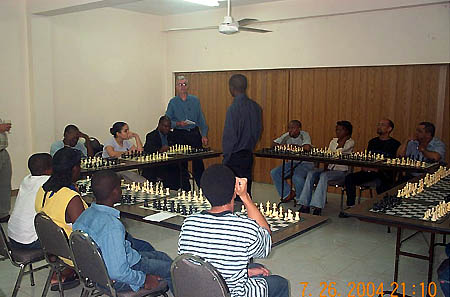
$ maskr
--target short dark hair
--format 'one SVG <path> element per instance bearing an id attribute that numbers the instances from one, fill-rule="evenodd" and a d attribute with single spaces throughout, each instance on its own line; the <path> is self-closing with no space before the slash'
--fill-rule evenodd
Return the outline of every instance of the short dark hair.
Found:
<path id="1" fill-rule="evenodd" d="M 66 126 L 64 130 L 64 135 L 69 134 L 67 133 L 75 132 L 79 131 L 79 128 L 76 126 L 72 124 L 70 124 Z"/>
<path id="2" fill-rule="evenodd" d="M 214 164 L 206 169 L 203 174 L 200 182 L 203 192 L 208 200 L 212 206 L 221 206 L 230 203 L 234 194 L 235 189 L 236 179 L 234 174 L 232 170 L 226 166 L 221 164 Z"/>
<path id="3" fill-rule="evenodd" d="M 121 132 L 122 128 L 126 125 L 128 124 L 124 122 L 115 122 L 111 128 L 110 127 L 110 132 L 115 138 L 116 136 L 116 134 Z"/>
<path id="4" fill-rule="evenodd" d="M 31 156 L 28 160 L 28 167 L 30 171 L 33 176 L 39 176 L 43 175 L 45 171 L 51 169 L 52 167 L 52 158 L 50 154 L 46 153 L 36 153 Z"/>
<path id="5" fill-rule="evenodd" d="M 171 122 L 171 120 L 169 116 L 165 115 L 163 116 L 162 116 L 159 118 L 158 125 L 165 121 L 167 121 Z"/>
<path id="6" fill-rule="evenodd" d="M 343 121 L 339 121 L 335 124 L 342 127 L 347 131 L 347 132 L 350 137 L 352 134 L 353 127 L 352 126 L 351 122 L 344 120 Z"/>
<path id="7" fill-rule="evenodd" d="M 434 137 L 435 133 L 435 127 L 433 123 L 429 122 L 422 122 L 420 123 L 419 124 L 419 125 L 423 125 L 425 128 L 425 132 L 431 134 L 432 137 Z"/>
<path id="8" fill-rule="evenodd" d="M 295 124 L 297 127 L 301 128 L 302 126 L 301 122 L 298 120 L 291 120 L 289 123 Z"/>
<path id="9" fill-rule="evenodd" d="M 120 187 L 121 182 L 120 178 L 114 171 L 110 170 L 105 170 L 97 172 L 93 175 L 91 183 L 92 189 L 97 202 L 101 202 L 107 200 L 111 193 L 116 187 Z"/>
<path id="10" fill-rule="evenodd" d="M 233 74 L 229 80 L 229 86 L 232 87 L 238 91 L 243 92 L 245 92 L 247 88 L 247 79 L 244 75 L 240 74 Z"/>
<path id="11" fill-rule="evenodd" d="M 394 122 L 393 121 L 389 119 L 385 119 L 387 122 L 388 120 L 389 126 L 393 129 L 391 131 L 395 130 L 394 129 Z"/>

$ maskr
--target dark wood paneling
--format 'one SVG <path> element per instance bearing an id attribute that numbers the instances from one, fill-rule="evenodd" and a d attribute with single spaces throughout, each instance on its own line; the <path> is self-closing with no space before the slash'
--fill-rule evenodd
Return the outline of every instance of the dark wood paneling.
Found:
<path id="1" fill-rule="evenodd" d="M 285 132 L 289 119 L 297 119 L 301 121 L 304 129 L 310 133 L 314 145 L 318 147 L 328 146 L 330 140 L 335 134 L 335 123 L 339 120 L 350 120 L 354 126 L 353 135 L 356 145 L 356 150 L 362 150 L 366 148 L 368 140 L 376 136 L 376 123 L 383 118 L 394 120 L 395 128 L 392 136 L 402 142 L 413 135 L 418 121 L 429 121 L 435 123 L 439 112 L 438 103 L 440 75 L 445 74 L 445 107 L 442 126 L 436 128 L 441 131 L 442 138 L 448 146 L 450 139 L 449 64 L 442 65 L 423 65 L 355 67 L 273 70 L 200 72 L 183 73 L 190 80 L 190 93 L 197 95 L 200 99 L 209 128 L 210 147 L 221 151 L 222 134 L 226 110 L 232 101 L 228 88 L 228 80 L 233 73 L 242 73 L 248 77 L 248 96 L 260 104 L 263 110 L 263 135 L 256 149 L 270 145 L 273 139 Z M 270 182 L 270 169 L 278 165 L 279 161 L 261 159 L 257 158 L 254 170 L 254 181 Z M 207 162 L 221 162 L 221 159 Z M 447 149 L 447 161 L 450 153 Z M 442 67 L 447 68 L 443 73 Z"/>

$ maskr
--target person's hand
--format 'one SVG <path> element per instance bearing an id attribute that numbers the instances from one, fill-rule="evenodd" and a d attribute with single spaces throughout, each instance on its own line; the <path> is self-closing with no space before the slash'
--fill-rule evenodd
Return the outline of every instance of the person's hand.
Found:
<path id="1" fill-rule="evenodd" d="M 86 134 L 80 131 L 79 131 L 78 135 L 80 138 L 84 138 L 86 140 L 90 140 L 89 136 Z"/>
<path id="2" fill-rule="evenodd" d="M 159 282 L 161 279 L 161 277 L 155 275 L 147 274 L 146 277 L 145 281 L 144 286 L 145 289 L 150 290 L 156 288 L 157 286 L 158 288 Z"/>
<path id="3" fill-rule="evenodd" d="M 165 146 L 167 145 L 163 146 L 162 146 L 160 150 L 160 152 L 167 152 L 169 148 L 169 146 Z"/>
<path id="4" fill-rule="evenodd" d="M 10 123 L 2 123 L 4 124 L 0 124 L 0 133 L 9 132 L 11 128 L 12 124 Z"/>
<path id="5" fill-rule="evenodd" d="M 208 138 L 204 136 L 203 138 L 202 136 L 202 144 L 205 148 L 208 144 Z"/>
<path id="6" fill-rule="evenodd" d="M 184 121 L 178 121 L 180 122 L 176 122 L 176 126 L 180 126 L 183 127 L 187 125 L 189 125 Z"/>
<path id="7" fill-rule="evenodd" d="M 247 178 L 242 178 L 236 177 L 235 192 L 235 193 L 241 197 L 241 199 L 246 196 L 247 196 Z"/>
<path id="8" fill-rule="evenodd" d="M 306 144 L 302 146 L 305 151 L 309 152 L 311 150 L 312 146 L 308 144 Z"/>
<path id="9" fill-rule="evenodd" d="M 423 152 L 422 153 L 426 150 L 427 146 L 427 144 L 420 144 L 418 147 L 419 152 Z"/>
<path id="10" fill-rule="evenodd" d="M 249 277 L 256 276 L 268 276 L 270 275 L 270 271 L 266 268 L 262 266 L 261 267 L 257 267 L 251 268 L 248 269 L 248 275 Z"/>
<path id="11" fill-rule="evenodd" d="M 139 135 L 137 133 L 130 131 L 128 133 L 129 138 L 135 138 Z"/>

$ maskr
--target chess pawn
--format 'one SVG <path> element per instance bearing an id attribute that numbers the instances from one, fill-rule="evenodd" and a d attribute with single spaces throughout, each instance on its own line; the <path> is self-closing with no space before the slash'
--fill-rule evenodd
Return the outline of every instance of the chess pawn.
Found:
<path id="1" fill-rule="evenodd" d="M 186 196 L 186 192 L 183 190 L 182 192 L 181 199 L 184 200 L 185 200 Z"/>
<path id="2" fill-rule="evenodd" d="M 295 221 L 300 221 L 300 213 L 301 212 L 297 211 L 295 213 Z"/>
<path id="3" fill-rule="evenodd" d="M 402 192 L 399 188 L 397 195 L 398 198 L 402 197 L 401 193 L 402 195 L 401 191 Z"/>
<path id="4" fill-rule="evenodd" d="M 284 221 L 288 221 L 288 215 L 286 212 L 284 215 Z"/>
<path id="5" fill-rule="evenodd" d="M 431 221 L 433 221 L 433 222 L 437 221 L 437 215 L 435 209 L 432 213 Z"/>
<path id="6" fill-rule="evenodd" d="M 170 189 L 168 188 L 166 188 L 166 196 L 169 196 L 170 194 Z"/>
<path id="7" fill-rule="evenodd" d="M 241 212 L 242 214 L 245 213 L 245 207 L 243 204 L 241 207 Z"/>

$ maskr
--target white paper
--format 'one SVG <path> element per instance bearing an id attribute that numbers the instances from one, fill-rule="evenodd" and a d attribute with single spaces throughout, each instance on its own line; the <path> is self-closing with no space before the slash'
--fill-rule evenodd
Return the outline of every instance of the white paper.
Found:
<path id="1" fill-rule="evenodd" d="M 156 222 L 160 222 L 162 221 L 170 218 L 176 216 L 176 214 L 168 212 L 159 212 L 159 213 L 147 216 L 142 219 Z"/>
<path id="2" fill-rule="evenodd" d="M 186 123 L 190 125 L 195 125 L 196 123 L 195 122 L 188 119 L 186 119 L 185 122 Z"/>

